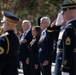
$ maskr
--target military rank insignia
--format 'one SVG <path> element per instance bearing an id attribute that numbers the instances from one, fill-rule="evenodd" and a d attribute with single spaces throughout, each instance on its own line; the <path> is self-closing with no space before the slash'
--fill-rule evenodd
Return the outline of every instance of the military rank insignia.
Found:
<path id="1" fill-rule="evenodd" d="M 68 36 L 66 39 L 66 45 L 70 45 L 71 44 L 71 40 Z"/>

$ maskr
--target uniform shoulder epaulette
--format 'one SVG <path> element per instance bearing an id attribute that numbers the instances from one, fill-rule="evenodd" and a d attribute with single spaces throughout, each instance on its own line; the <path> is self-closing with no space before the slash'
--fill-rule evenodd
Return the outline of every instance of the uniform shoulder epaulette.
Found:
<path id="1" fill-rule="evenodd" d="M 47 32 L 53 32 L 55 30 L 47 30 Z"/>
<path id="2" fill-rule="evenodd" d="M 73 24 L 69 23 L 66 27 L 66 28 L 71 25 Z"/>
<path id="3" fill-rule="evenodd" d="M 0 36 L 0 37 L 4 37 L 10 34 L 7 32 L 5 32 L 5 33 Z"/>

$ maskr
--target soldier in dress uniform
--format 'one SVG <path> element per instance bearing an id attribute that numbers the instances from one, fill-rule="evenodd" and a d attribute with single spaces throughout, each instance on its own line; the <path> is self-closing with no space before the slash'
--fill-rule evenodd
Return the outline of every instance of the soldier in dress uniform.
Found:
<path id="1" fill-rule="evenodd" d="M 60 26 L 55 26 L 55 21 L 57 20 L 54 20 L 54 22 L 52 22 L 51 26 L 48 27 L 46 33 L 47 37 L 46 35 L 47 43 L 47 47 L 50 54 L 50 63 L 52 63 L 52 67 L 56 66 L 55 65 L 56 54 L 57 42 L 60 29 Z M 52 72 L 55 72 L 53 71 L 55 70 L 51 69 Z"/>
<path id="2" fill-rule="evenodd" d="M 60 26 L 56 26 L 56 20 L 54 20 L 51 25 L 49 29 L 49 30 L 53 31 L 52 36 L 50 36 L 52 35 L 48 36 L 53 38 L 49 38 L 53 40 L 53 53 L 52 62 L 55 63 L 56 55 L 56 50 L 58 37 L 60 29 Z M 51 32 L 50 31 L 50 33 L 51 33 Z"/>
<path id="3" fill-rule="evenodd" d="M 56 64 L 55 64 L 55 71 L 54 71 L 55 75 L 61 75 L 61 68 L 60 68 L 61 67 L 62 59 L 61 58 L 62 58 L 62 51 L 58 51 L 58 47 L 61 48 L 63 47 L 60 45 L 58 46 L 58 42 L 59 40 L 58 39 L 59 39 L 59 37 L 61 34 L 58 35 L 57 43 L 56 44 L 57 44 L 57 46 L 56 46 L 56 59 L 55 62 Z M 56 27 L 59 27 L 60 26 L 60 30 L 61 30 L 61 25 L 65 25 L 65 22 L 64 23 L 62 17 L 61 13 L 58 13 L 58 17 L 57 18 L 55 26 L 56 25 Z M 59 31 L 60 34 L 60 31 Z M 58 57 L 58 60 L 57 60 Z M 62 22 L 63 22 L 63 23 Z M 62 23 L 62 24 L 61 24 Z"/>
<path id="4" fill-rule="evenodd" d="M 16 60 L 16 56 L 19 45 L 19 41 L 15 33 L 14 32 L 14 27 L 18 24 L 19 20 L 19 18 L 13 14 L 9 12 L 5 11 L 2 12 L 3 18 L 3 20 L 1 21 L 3 24 L 4 35 L 3 33 L 0 37 L 0 74 L 3 75 L 18 75 L 17 66 Z"/>
<path id="5" fill-rule="evenodd" d="M 76 60 L 75 56 L 76 58 L 75 54 L 76 50 L 75 52 L 76 46 L 76 3 L 70 2 L 69 4 L 67 3 L 61 5 L 61 9 L 62 9 L 61 13 L 63 22 L 61 23 L 65 22 L 65 23 L 62 27 L 61 25 L 61 30 L 60 31 L 58 40 L 57 45 L 57 52 L 56 65 L 59 64 L 60 64 L 60 68 L 59 66 L 56 66 L 56 74 L 54 75 L 76 75 L 76 63 L 75 65 L 76 61 Z M 57 73 L 58 69 L 60 72 L 60 74 Z"/>

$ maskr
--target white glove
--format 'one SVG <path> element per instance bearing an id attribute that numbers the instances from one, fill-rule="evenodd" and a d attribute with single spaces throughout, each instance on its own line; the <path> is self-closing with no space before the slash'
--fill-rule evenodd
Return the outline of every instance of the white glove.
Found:
<path id="1" fill-rule="evenodd" d="M 67 72 L 62 72 L 62 75 L 69 75 L 69 73 Z"/>

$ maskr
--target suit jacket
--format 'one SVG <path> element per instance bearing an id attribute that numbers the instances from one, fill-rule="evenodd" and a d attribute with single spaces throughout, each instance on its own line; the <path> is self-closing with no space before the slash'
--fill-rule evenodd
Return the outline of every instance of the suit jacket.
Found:
<path id="1" fill-rule="evenodd" d="M 49 61 L 52 55 L 52 51 L 53 51 L 53 42 L 52 42 L 52 39 L 51 39 L 50 34 L 52 35 L 53 34 L 48 32 L 48 27 L 46 31 L 46 36 L 44 39 L 41 43 L 39 43 L 39 47 L 41 48 L 39 49 L 39 55 L 38 56 L 40 63 L 43 63 L 45 60 L 48 60 Z M 41 50 L 40 50 L 41 49 Z"/>
<path id="2" fill-rule="evenodd" d="M 29 47 L 29 54 L 30 62 L 32 65 L 40 63 L 38 61 L 38 49 L 39 51 L 38 43 L 40 36 L 36 36 L 38 37 L 33 38 L 31 42 L 30 43 L 28 49 Z"/>
<path id="3" fill-rule="evenodd" d="M 32 33 L 31 33 L 31 30 L 28 32 L 26 36 L 24 36 L 24 39 L 26 39 L 27 41 L 26 43 L 23 43 L 20 45 L 19 59 L 20 61 L 25 61 L 29 54 L 28 54 L 29 52 L 28 52 L 28 46 L 31 40 L 32 40 Z M 26 33 L 25 34 L 26 34 Z"/>

